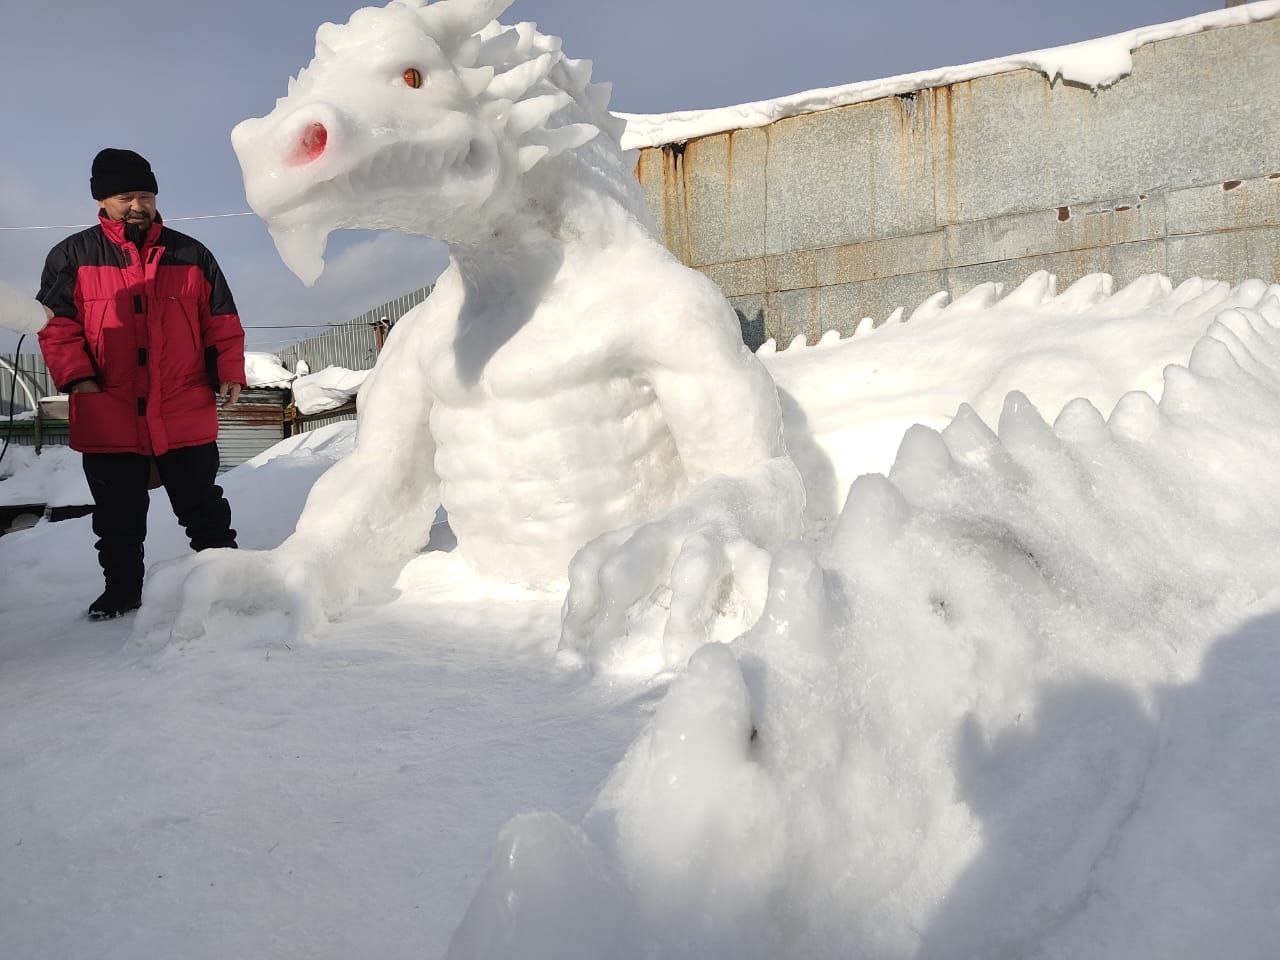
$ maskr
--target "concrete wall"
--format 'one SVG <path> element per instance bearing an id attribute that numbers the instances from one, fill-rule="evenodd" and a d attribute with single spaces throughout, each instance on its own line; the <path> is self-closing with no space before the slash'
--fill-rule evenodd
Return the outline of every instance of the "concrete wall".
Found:
<path id="1" fill-rule="evenodd" d="M 642 151 L 636 169 L 665 242 L 675 254 L 719 283 L 740 314 L 747 343 L 852 328 L 864 315 L 883 320 L 896 306 L 911 308 L 939 289 L 957 296 L 983 280 L 1019 281 L 1037 269 L 1052 270 L 1064 285 L 1089 272 L 1106 271 L 1122 283 L 1156 271 L 1178 280 L 1197 274 L 1234 281 L 1253 276 L 1280 281 L 1280 19 L 1157 42 L 1135 50 L 1132 75 L 1098 92 L 1021 70 L 781 120 L 762 128 L 735 131 Z"/>

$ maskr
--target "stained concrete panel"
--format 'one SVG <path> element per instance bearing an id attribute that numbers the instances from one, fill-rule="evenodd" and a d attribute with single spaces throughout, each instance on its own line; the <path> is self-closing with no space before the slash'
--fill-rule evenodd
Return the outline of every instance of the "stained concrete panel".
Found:
<path id="1" fill-rule="evenodd" d="M 1079 204 L 1004 216 L 981 221 L 953 224 L 946 228 L 949 266 L 959 266 L 1148 240 L 1164 236 L 1167 227 L 1163 197 L 1135 197 L 1101 203 Z"/>
<path id="2" fill-rule="evenodd" d="M 927 130 L 913 100 L 894 97 L 780 121 L 766 128 L 769 137 L 766 252 L 773 254 L 854 243 L 871 239 L 930 231 L 936 226 L 928 172 Z"/>
<path id="3" fill-rule="evenodd" d="M 1176 281 L 1197 275 L 1235 283 L 1250 278 L 1260 278 L 1275 282 L 1280 281 L 1280 227 L 1264 227 L 1219 234 L 1172 237 L 1166 241 L 1167 273 Z"/>
<path id="4" fill-rule="evenodd" d="M 784 347 L 796 334 L 804 334 L 811 344 L 827 330 L 837 330 L 844 336 L 851 334 L 864 317 L 870 316 L 880 323 L 898 306 L 903 306 L 908 314 L 920 303 L 946 286 L 943 273 L 934 271 L 838 285 L 780 292 L 767 294 L 766 333 Z"/>
<path id="5" fill-rule="evenodd" d="M 908 272 L 922 272 L 941 269 L 947 265 L 946 237 L 941 230 L 928 233 L 888 238 L 841 246 L 797 251 L 768 257 L 766 264 L 766 280 L 769 290 L 780 290 L 854 282 L 892 276 Z"/>
<path id="6" fill-rule="evenodd" d="M 728 298 L 764 293 L 765 287 L 765 264 L 763 259 L 754 259 L 706 265 L 697 268 L 717 284 Z"/>
<path id="7" fill-rule="evenodd" d="M 1004 283 L 1007 294 L 1033 273 L 1042 270 L 1053 273 L 1058 279 L 1059 293 L 1081 277 L 1093 273 L 1106 273 L 1114 276 L 1117 289 L 1146 273 L 1163 272 L 1164 240 L 1155 240 L 1110 247 L 1100 247 L 951 268 L 946 273 L 948 288 L 953 300 L 979 284 L 992 281 Z"/>
<path id="8" fill-rule="evenodd" d="M 1056 272 L 1063 287 L 1087 272 L 1109 272 L 1120 286 L 1147 272 L 1167 272 L 1177 280 L 1198 272 L 1236 280 L 1251 275 L 1280 280 L 1276 247 L 1280 218 L 1280 23 L 1277 19 L 1162 41 L 1135 50 L 1134 73 L 1097 93 L 1023 70 L 783 120 L 762 129 L 708 137 L 675 147 L 644 151 L 638 170 L 668 246 L 686 262 L 696 264 L 736 300 L 759 304 L 767 332 L 784 341 L 799 331 L 811 336 L 916 303 L 948 282 L 955 293 L 994 278 L 1014 285 L 1039 268 Z"/>
<path id="9" fill-rule="evenodd" d="M 680 165 L 686 195 L 696 197 L 698 202 L 688 208 L 690 265 L 696 266 L 763 256 L 765 248 L 765 214 L 767 135 L 764 130 L 753 129 L 731 132 L 691 141 L 685 150 Z"/>
<path id="10" fill-rule="evenodd" d="M 659 148 L 640 151 L 636 166 L 636 176 L 643 189 L 647 210 L 652 221 L 665 245 L 679 257 L 680 253 L 667 233 L 663 200 L 664 190 L 663 178 L 664 164 L 664 151 Z"/>
<path id="11" fill-rule="evenodd" d="M 981 219 L 1093 199 L 1154 192 L 1175 186 L 1262 175 L 1276 162 L 1274 131 L 1280 128 L 1280 20 L 1216 30 L 1148 45 L 1135 51 L 1134 73 L 1109 88 L 1095 91 L 1060 82 L 1051 86 L 1043 76 L 1027 69 L 930 90 L 934 181 L 941 223 Z"/>
<path id="12" fill-rule="evenodd" d="M 656 222 L 662 242 L 676 257 L 686 264 L 690 263 L 690 244 L 688 214 L 691 205 L 695 205 L 700 201 L 688 195 L 681 167 L 683 148 L 662 147 L 643 151 L 637 169 L 637 175 L 645 191 L 647 205 Z"/>
<path id="13" fill-rule="evenodd" d="M 1168 232 L 1175 235 L 1280 224 L 1280 172 L 1273 175 L 1244 180 L 1232 180 L 1170 192 L 1168 198 Z"/>
<path id="14" fill-rule="evenodd" d="M 1166 261 L 1166 243 L 1162 240 L 1123 244 L 1111 249 L 1112 262 L 1109 271 L 1115 277 L 1117 289 L 1132 282 L 1142 276 L 1150 274 L 1164 274 L 1168 273 Z"/>

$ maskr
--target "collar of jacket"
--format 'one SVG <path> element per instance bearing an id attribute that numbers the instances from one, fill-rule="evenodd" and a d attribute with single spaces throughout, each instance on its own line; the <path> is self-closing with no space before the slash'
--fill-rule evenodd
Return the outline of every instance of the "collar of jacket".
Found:
<path id="1" fill-rule="evenodd" d="M 100 225 L 103 232 L 112 242 L 121 247 L 132 243 L 126 238 L 125 227 L 125 220 L 115 221 L 108 218 L 101 208 L 98 215 Z M 144 249 L 156 243 L 164 223 L 158 211 L 157 212 L 143 245 Z"/>

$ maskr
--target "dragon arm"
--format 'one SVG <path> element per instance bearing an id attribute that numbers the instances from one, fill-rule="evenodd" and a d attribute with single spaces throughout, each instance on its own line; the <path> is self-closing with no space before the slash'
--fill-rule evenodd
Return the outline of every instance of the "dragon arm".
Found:
<path id="1" fill-rule="evenodd" d="M 804 499 L 802 480 L 787 454 L 777 390 L 768 372 L 741 340 L 736 314 L 709 280 L 688 271 L 679 323 L 648 335 L 642 353 L 656 395 L 674 439 L 688 480 L 693 488 L 687 501 L 672 511 L 704 510 L 729 511 L 746 537 L 770 549 L 797 535 Z M 777 509 L 759 510 L 759 503 L 773 504 Z"/>
<path id="2" fill-rule="evenodd" d="M 680 666 L 700 644 L 716 636 L 722 620 L 733 634 L 756 619 L 750 598 L 765 595 L 771 554 L 800 534 L 805 499 L 802 481 L 784 446 L 780 406 L 772 378 L 742 343 L 734 313 L 717 289 L 696 273 L 682 270 L 669 285 L 670 311 L 659 301 L 647 315 L 673 319 L 643 330 L 643 342 L 635 348 L 668 425 L 691 490 L 685 498 L 648 523 L 602 535 L 584 546 L 571 561 L 560 648 L 568 656 L 611 669 L 654 671 Z"/>
<path id="3" fill-rule="evenodd" d="M 412 314 L 400 321 L 389 339 L 378 364 L 360 391 L 357 448 L 323 475 L 313 488 L 293 535 L 280 549 L 312 557 L 341 588 L 335 591 L 340 596 L 380 578 L 394 578 L 403 564 L 425 545 L 438 504 L 438 482 L 434 468 L 435 445 L 427 425 L 433 401 L 424 381 L 414 330 L 416 317 Z"/>

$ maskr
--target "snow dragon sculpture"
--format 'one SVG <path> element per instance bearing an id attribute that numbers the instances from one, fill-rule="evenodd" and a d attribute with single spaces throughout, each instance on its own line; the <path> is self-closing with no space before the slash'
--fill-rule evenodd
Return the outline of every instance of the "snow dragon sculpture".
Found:
<path id="1" fill-rule="evenodd" d="M 630 635 L 650 637 L 650 667 L 684 662 L 735 596 L 763 596 L 769 551 L 798 534 L 804 498 L 801 480 L 785 451 L 777 393 L 763 365 L 742 345 L 736 317 L 716 286 L 674 259 L 651 233 L 639 188 L 618 144 L 621 123 L 607 112 L 609 86 L 590 83 L 590 63 L 565 57 L 560 41 L 524 23 L 506 27 L 495 21 L 512 0 L 394 0 L 385 7 L 356 10 L 346 25 L 324 24 L 317 32 L 315 57 L 267 117 L 244 121 L 232 132 L 251 207 L 265 220 L 284 261 L 307 284 L 320 276 L 327 235 L 337 228 L 388 228 L 442 239 L 452 258 L 430 298 L 398 323 L 362 392 L 357 449 L 317 483 L 293 536 L 273 552 L 236 556 L 205 554 L 149 583 L 144 622 L 174 620 L 176 637 L 202 634 L 212 604 L 227 601 L 248 609 L 288 595 L 298 631 L 348 605 L 364 586 L 391 577 L 425 545 L 438 504 L 445 506 L 462 555 L 483 574 L 537 585 L 569 578 L 562 646 L 591 656 Z"/>

